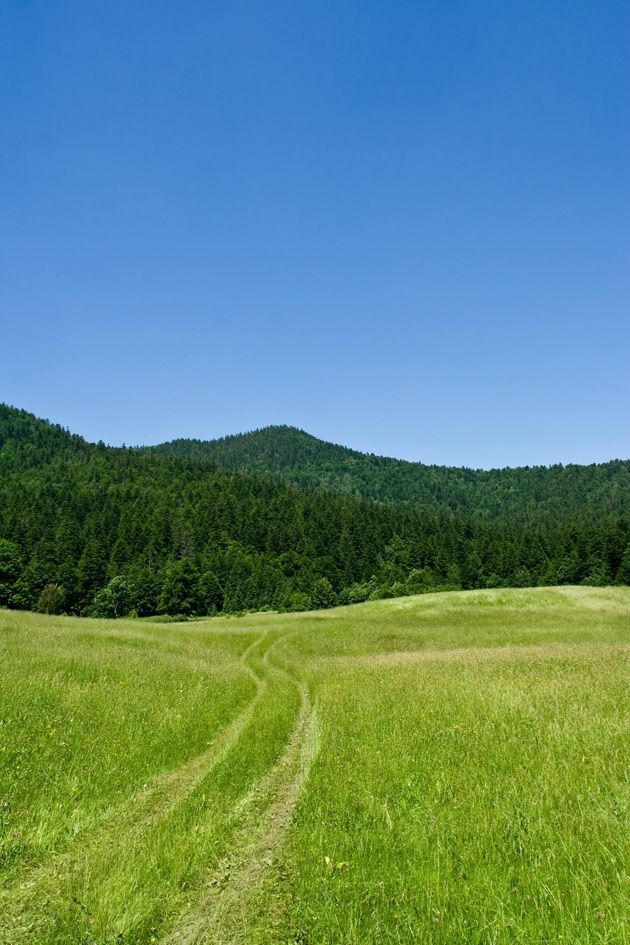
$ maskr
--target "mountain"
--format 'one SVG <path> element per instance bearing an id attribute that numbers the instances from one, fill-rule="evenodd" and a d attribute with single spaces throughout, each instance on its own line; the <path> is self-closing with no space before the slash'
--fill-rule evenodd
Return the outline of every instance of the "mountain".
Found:
<path id="1" fill-rule="evenodd" d="M 509 518 L 525 522 L 533 519 L 550 523 L 556 520 L 598 521 L 603 516 L 627 514 L 630 509 L 630 460 L 588 465 L 563 465 L 485 470 L 427 465 L 362 453 L 318 439 L 301 430 L 286 426 L 271 426 L 251 432 L 210 441 L 179 439 L 150 448 L 162 454 L 211 462 L 218 468 L 273 476 L 303 487 L 322 489 L 342 495 L 364 497 L 391 504 L 411 506 L 424 512 L 437 513 L 448 511 L 470 515 L 476 518 Z"/>
<path id="2" fill-rule="evenodd" d="M 0 606 L 95 615 L 205 614 L 260 609 L 305 609 L 438 589 L 569 583 L 630 583 L 630 488 L 628 463 L 483 471 L 427 466 L 360 454 L 287 427 L 275 427 L 208 443 L 181 440 L 158 447 L 115 448 L 93 443 L 17 408 L 0 405 Z"/>

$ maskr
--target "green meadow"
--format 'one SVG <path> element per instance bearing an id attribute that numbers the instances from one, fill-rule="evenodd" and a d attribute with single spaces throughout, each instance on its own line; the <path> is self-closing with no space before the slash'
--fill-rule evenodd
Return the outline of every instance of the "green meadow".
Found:
<path id="1" fill-rule="evenodd" d="M 0 945 L 147 945 L 153 943 L 320 945 L 468 945 L 629 943 L 630 588 L 567 587 L 428 594 L 301 614 L 262 614 L 165 624 L 133 620 L 107 621 L 0 611 Z"/>

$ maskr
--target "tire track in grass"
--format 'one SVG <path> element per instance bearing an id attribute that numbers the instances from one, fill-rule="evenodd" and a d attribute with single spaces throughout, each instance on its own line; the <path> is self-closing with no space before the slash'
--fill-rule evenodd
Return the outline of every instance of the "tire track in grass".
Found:
<path id="1" fill-rule="evenodd" d="M 252 907 L 274 862 L 274 857 L 290 824 L 298 799 L 319 749 L 319 725 L 306 685 L 278 666 L 273 671 L 285 675 L 300 691 L 300 709 L 285 751 L 271 768 L 237 804 L 233 812 L 233 818 L 237 825 L 232 840 L 231 851 L 219 861 L 192 908 L 182 914 L 162 940 L 162 945 L 240 945 L 247 942 L 247 926 Z M 263 659 L 268 666 L 268 652 Z"/>
<path id="2" fill-rule="evenodd" d="M 106 822 L 86 836 L 78 835 L 69 848 L 30 870 L 0 891 L 0 904 L 3 912 L 8 906 L 17 920 L 26 918 L 25 913 L 31 899 L 49 883 L 56 888 L 63 879 L 68 877 L 81 866 L 91 852 L 106 846 L 127 845 L 173 811 L 198 784 L 226 758 L 247 727 L 268 686 L 268 670 L 259 675 L 248 662 L 259 647 L 266 642 L 268 635 L 266 631 L 249 645 L 240 657 L 240 661 L 256 686 L 254 696 L 242 711 L 224 729 L 219 731 L 207 748 L 177 768 L 158 776 L 151 785 L 137 794 L 120 809 L 109 816 Z M 267 666 L 263 656 L 262 665 Z"/>

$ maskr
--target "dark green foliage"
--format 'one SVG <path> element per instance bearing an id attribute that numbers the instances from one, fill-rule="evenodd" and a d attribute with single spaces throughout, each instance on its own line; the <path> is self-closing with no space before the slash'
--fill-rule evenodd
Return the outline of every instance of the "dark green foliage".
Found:
<path id="1" fill-rule="evenodd" d="M 202 606 L 198 571 L 194 563 L 188 558 L 168 562 L 163 571 L 162 587 L 158 602 L 158 612 L 174 615 L 178 614 L 187 615 L 204 612 L 208 612 L 208 608 Z"/>
<path id="2" fill-rule="evenodd" d="M 184 616 L 266 608 L 297 610 L 442 589 L 569 583 L 628 583 L 630 579 L 630 463 L 615 462 L 597 466 L 537 468 L 485 472 L 430 467 L 367 456 L 327 444 L 285 427 L 208 444 L 182 441 L 157 449 L 120 449 L 91 444 L 21 410 L 0 406 L 0 606 L 106 616 L 163 614 Z"/>
<path id="3" fill-rule="evenodd" d="M 96 593 L 91 611 L 93 616 L 104 618 L 117 618 L 127 616 L 136 611 L 137 595 L 137 590 L 131 577 L 119 575 L 111 579 L 106 586 Z"/>
<path id="4" fill-rule="evenodd" d="M 626 548 L 620 561 L 616 574 L 616 583 L 619 584 L 630 585 L 630 542 Z"/>
<path id="5" fill-rule="evenodd" d="M 317 579 L 314 583 L 310 597 L 310 606 L 314 609 L 324 609 L 334 606 L 337 601 L 337 596 L 334 591 L 329 579 L 325 576 Z"/>
<path id="6" fill-rule="evenodd" d="M 360 496 L 398 505 L 404 504 L 429 513 L 464 512 L 478 519 L 510 518 L 526 524 L 534 518 L 540 523 L 569 522 L 569 510 L 581 522 L 598 522 L 601 516 L 627 515 L 630 504 L 630 461 L 615 460 L 604 464 L 509 468 L 486 471 L 455 467 L 432 466 L 363 453 L 320 440 L 300 430 L 284 426 L 277 426 L 212 441 L 176 440 L 150 449 L 163 454 L 206 461 L 216 468 L 267 474 L 307 487 L 323 489 L 342 495 Z"/>
<path id="7" fill-rule="evenodd" d="M 0 606 L 15 606 L 15 597 L 19 592 L 18 583 L 22 570 L 22 557 L 19 547 L 13 542 L 0 538 Z"/>
<path id="8" fill-rule="evenodd" d="M 49 614 L 60 614 L 64 612 L 65 594 L 62 587 L 57 584 L 49 583 L 43 589 L 39 597 L 36 608 L 39 612 Z"/>

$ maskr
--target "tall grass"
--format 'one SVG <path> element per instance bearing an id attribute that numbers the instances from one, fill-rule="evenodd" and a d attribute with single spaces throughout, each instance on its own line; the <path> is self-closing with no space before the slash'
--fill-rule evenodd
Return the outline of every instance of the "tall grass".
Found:
<path id="1" fill-rule="evenodd" d="M 312 614 L 265 614 L 182 625 L 96 621 L 0 612 L 0 943 L 4 945 L 144 945 L 162 940 L 333 945 L 392 943 L 622 943 L 628 941 L 628 817 L 630 590 L 576 588 L 455 593 L 377 602 Z M 296 807 L 290 790 L 282 801 L 283 759 L 298 758 L 295 739 L 301 737 L 306 683 L 319 733 Z M 219 909 L 212 933 L 183 919 L 196 910 Z M 221 924 L 221 897 L 230 885 L 239 910 Z"/>

